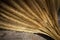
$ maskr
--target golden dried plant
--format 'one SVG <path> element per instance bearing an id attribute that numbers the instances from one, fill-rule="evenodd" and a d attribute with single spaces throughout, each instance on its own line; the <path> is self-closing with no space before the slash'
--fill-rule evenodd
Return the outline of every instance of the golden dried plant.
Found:
<path id="1" fill-rule="evenodd" d="M 55 39 L 56 40 L 60 40 L 60 30 L 58 24 L 57 15 L 59 7 L 59 0 L 0 0 L 0 28 L 11 30 L 20 31 L 28 32 L 33 33 L 40 33 L 45 34 Z"/>

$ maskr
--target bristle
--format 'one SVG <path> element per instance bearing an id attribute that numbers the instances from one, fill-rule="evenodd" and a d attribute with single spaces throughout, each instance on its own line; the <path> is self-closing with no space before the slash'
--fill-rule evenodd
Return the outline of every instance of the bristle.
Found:
<path id="1" fill-rule="evenodd" d="M 55 39 L 55 40 L 59 40 L 60 38 L 60 30 L 58 26 L 57 13 L 58 13 L 59 5 L 58 1 L 60 0 L 11 0 L 5 1 L 7 0 L 1 0 L 0 3 L 1 1 L 0 6 L 0 28 L 11 30 L 20 31 L 28 32 L 33 33 L 40 33 L 45 34 Z"/>

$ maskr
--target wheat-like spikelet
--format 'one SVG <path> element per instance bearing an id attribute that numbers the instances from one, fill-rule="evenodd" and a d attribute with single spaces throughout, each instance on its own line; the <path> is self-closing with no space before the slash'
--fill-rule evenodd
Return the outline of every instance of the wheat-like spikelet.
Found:
<path id="1" fill-rule="evenodd" d="M 40 33 L 45 34 L 55 39 L 56 40 L 60 40 L 60 30 L 58 26 L 57 16 L 57 12 L 59 8 L 59 2 L 58 1 L 60 0 L 4 0 L 0 1 L 0 28 L 11 30 L 20 31 L 28 32 L 33 33 Z"/>

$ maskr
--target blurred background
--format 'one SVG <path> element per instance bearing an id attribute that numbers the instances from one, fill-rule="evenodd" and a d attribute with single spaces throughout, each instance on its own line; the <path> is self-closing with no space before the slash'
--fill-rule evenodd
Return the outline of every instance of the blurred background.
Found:
<path id="1" fill-rule="evenodd" d="M 60 10 L 59 8 L 58 15 L 58 22 L 60 26 Z"/>

